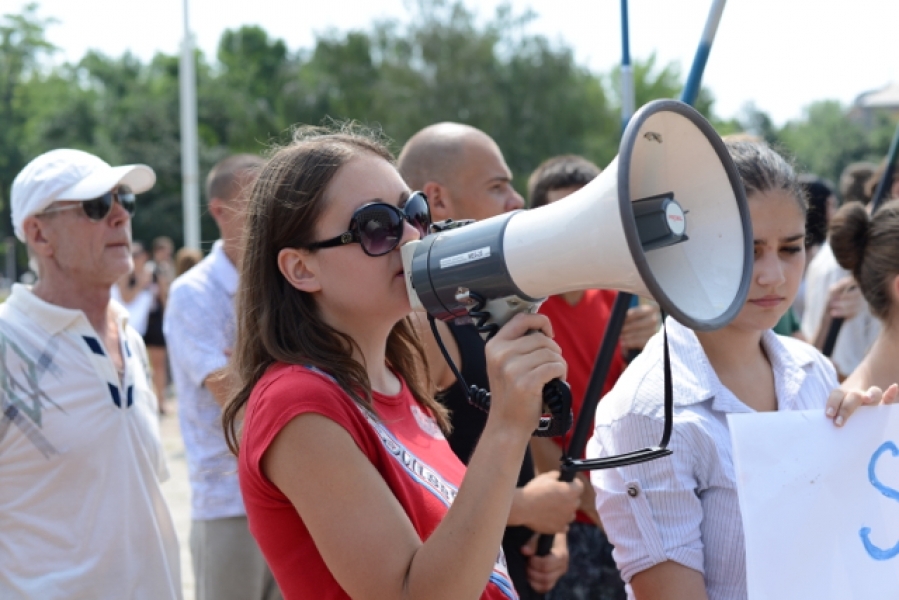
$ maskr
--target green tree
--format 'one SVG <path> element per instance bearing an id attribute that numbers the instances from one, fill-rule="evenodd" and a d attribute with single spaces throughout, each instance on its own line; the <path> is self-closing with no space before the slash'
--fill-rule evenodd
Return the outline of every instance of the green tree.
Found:
<path id="1" fill-rule="evenodd" d="M 609 115 L 601 78 L 576 64 L 570 48 L 550 43 L 546 38 L 526 33 L 526 26 L 534 16 L 530 13 L 514 14 L 508 6 L 500 6 L 492 18 L 480 26 L 474 13 L 461 2 L 442 0 L 418 0 L 406 26 L 393 21 L 375 24 L 370 52 L 376 71 L 370 75 L 360 70 L 355 76 L 356 86 L 363 82 L 373 91 L 366 120 L 380 123 L 389 136 L 397 141 L 397 147 L 420 128 L 439 121 L 458 121 L 478 127 L 492 136 L 502 148 L 520 190 L 530 171 L 543 159 L 562 152 L 583 153 L 598 161 L 610 159 L 617 141 L 617 120 Z M 360 50 L 358 63 L 366 56 Z"/>
<path id="2" fill-rule="evenodd" d="M 283 40 L 270 38 L 266 32 L 257 26 L 245 26 L 235 30 L 226 30 L 220 39 L 217 55 L 218 63 L 215 70 L 202 74 L 198 83 L 198 95 L 201 100 L 199 118 L 201 125 L 215 131 L 214 142 L 235 151 L 259 152 L 267 143 L 270 137 L 277 137 L 290 123 L 288 118 L 290 100 L 284 92 L 295 74 L 296 66 Z"/>
<path id="3" fill-rule="evenodd" d="M 862 126 L 849 119 L 843 106 L 836 100 L 825 100 L 813 103 L 805 108 L 802 120 L 788 122 L 779 133 L 780 140 L 794 155 L 802 170 L 808 171 L 837 182 L 843 168 L 851 162 L 868 158 L 871 154 L 872 149 L 869 142 L 869 136 Z"/>
<path id="4" fill-rule="evenodd" d="M 8 194 L 15 176 L 27 164 L 27 158 L 23 151 L 23 138 L 31 106 L 23 101 L 24 89 L 34 79 L 38 77 L 41 58 L 54 52 L 56 48 L 45 39 L 45 28 L 54 21 L 39 17 L 37 4 L 32 3 L 25 6 L 21 14 L 5 14 L 0 21 L 0 240 L 12 234 Z M 5 262 L 5 244 L 0 248 Z"/>
<path id="5" fill-rule="evenodd" d="M 739 122 L 743 131 L 761 138 L 771 145 L 777 146 L 781 145 L 780 132 L 768 114 L 758 109 L 753 102 L 748 102 L 743 106 L 740 117 Z"/>

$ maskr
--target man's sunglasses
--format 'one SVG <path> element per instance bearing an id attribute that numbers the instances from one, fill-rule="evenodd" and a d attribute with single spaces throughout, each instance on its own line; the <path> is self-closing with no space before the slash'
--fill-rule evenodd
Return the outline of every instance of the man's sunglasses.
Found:
<path id="1" fill-rule="evenodd" d="M 429 206 L 425 195 L 421 192 L 414 192 L 405 203 L 402 209 L 384 202 L 372 202 L 357 209 L 352 216 L 348 230 L 336 237 L 308 245 L 307 249 L 313 250 L 350 244 L 359 242 L 367 255 L 375 257 L 387 254 L 398 246 L 403 236 L 404 222 L 408 221 L 423 237 L 428 234 L 431 221 Z"/>
<path id="2" fill-rule="evenodd" d="M 121 185 L 114 191 L 108 192 L 99 197 L 85 201 L 81 201 L 76 204 L 50 207 L 41 213 L 45 214 L 79 208 L 82 208 L 85 215 L 92 221 L 99 221 L 104 219 L 108 215 L 112 208 L 113 202 L 117 200 L 130 216 L 134 215 L 136 208 L 136 196 L 127 185 Z"/>

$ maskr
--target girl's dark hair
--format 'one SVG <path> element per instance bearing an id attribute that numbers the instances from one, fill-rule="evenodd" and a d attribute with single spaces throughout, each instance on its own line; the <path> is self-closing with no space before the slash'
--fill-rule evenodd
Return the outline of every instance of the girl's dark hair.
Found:
<path id="1" fill-rule="evenodd" d="M 528 204 L 530 208 L 536 208 L 547 204 L 549 192 L 560 189 L 585 186 L 601 173 L 600 168 L 585 158 L 577 155 L 568 154 L 552 157 L 541 163 L 530 176 L 528 182 Z"/>
<path id="2" fill-rule="evenodd" d="M 835 194 L 832 187 L 828 182 L 813 174 L 803 174 L 798 177 L 808 203 L 806 221 L 806 246 L 819 246 L 826 242 L 828 222 L 827 217 L 828 199 Z"/>
<path id="3" fill-rule="evenodd" d="M 872 218 L 861 202 L 846 203 L 835 215 L 830 226 L 830 243 L 837 262 L 853 274 L 873 314 L 883 321 L 887 321 L 890 315 L 891 306 L 890 285 L 899 272 L 899 200 L 893 200 L 881 205 Z"/>
<path id="4" fill-rule="evenodd" d="M 304 246 L 314 239 L 314 228 L 325 206 L 324 196 L 327 188 L 342 167 L 360 155 L 373 155 L 393 164 L 394 160 L 387 148 L 370 134 L 349 125 L 338 131 L 308 127 L 298 129 L 291 144 L 276 150 L 259 174 L 249 200 L 236 308 L 237 318 L 237 340 L 230 367 L 236 379 L 237 390 L 223 408 L 222 422 L 228 447 L 236 454 L 239 448 L 239 419 L 255 385 L 271 365 L 278 362 L 316 367 L 332 376 L 352 399 L 374 416 L 371 387 L 365 367 L 352 357 L 353 348 L 359 348 L 351 337 L 334 329 L 323 321 L 312 295 L 296 289 L 285 280 L 277 265 L 280 249 Z M 396 324 L 388 336 L 386 355 L 389 366 L 402 376 L 414 397 L 429 409 L 442 429 L 448 431 L 449 423 L 446 409 L 432 397 L 424 349 L 408 317 Z"/>
<path id="5" fill-rule="evenodd" d="M 736 166 L 748 197 L 754 194 L 776 191 L 784 191 L 795 199 L 804 214 L 808 207 L 804 193 L 794 169 L 788 161 L 764 142 L 760 141 L 740 139 L 725 140 L 726 146 L 732 159 Z"/>

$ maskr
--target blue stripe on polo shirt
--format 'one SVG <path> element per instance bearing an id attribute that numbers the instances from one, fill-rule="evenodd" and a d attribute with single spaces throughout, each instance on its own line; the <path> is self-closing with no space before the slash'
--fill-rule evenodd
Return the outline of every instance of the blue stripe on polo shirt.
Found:
<path id="1" fill-rule="evenodd" d="M 108 385 L 113 401 L 117 407 L 121 408 L 121 400 L 118 387 L 112 384 L 108 384 Z"/>
<path id="2" fill-rule="evenodd" d="M 129 345 L 126 339 L 123 344 L 126 352 L 127 357 L 129 358 L 131 357 L 131 353 Z"/>
<path id="3" fill-rule="evenodd" d="M 134 387 L 133 385 L 129 385 L 127 389 L 127 402 L 126 406 L 131 407 L 133 403 L 133 391 Z"/>
<path id="4" fill-rule="evenodd" d="M 82 336 L 85 341 L 93 353 L 102 356 L 106 356 L 99 342 L 96 338 L 88 336 Z"/>

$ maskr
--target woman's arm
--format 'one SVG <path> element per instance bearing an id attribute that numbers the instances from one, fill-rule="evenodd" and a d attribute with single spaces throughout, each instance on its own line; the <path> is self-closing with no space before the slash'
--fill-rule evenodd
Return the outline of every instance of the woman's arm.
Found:
<path id="1" fill-rule="evenodd" d="M 549 534 L 566 531 L 567 525 L 574 519 L 574 512 L 577 507 L 575 493 L 581 493 L 581 486 L 589 487 L 589 483 L 583 478 L 580 483 L 565 483 L 557 481 L 557 477 L 537 477 L 515 491 L 511 511 L 508 517 L 507 526 L 525 526 L 537 532 Z M 425 349 L 431 378 L 438 392 L 445 390 L 455 383 L 456 378 L 442 354 L 425 315 L 421 313 L 412 313 L 411 318 Z M 448 352 L 458 369 L 462 370 L 462 357 L 457 343 L 451 331 L 444 321 L 435 320 L 437 330 Z"/>
<path id="2" fill-rule="evenodd" d="M 703 575 L 700 572 L 670 560 L 655 565 L 634 575 L 630 584 L 637 600 L 704 600 L 708 598 Z"/>
<path id="3" fill-rule="evenodd" d="M 444 598 L 448 599 L 479 598 L 485 588 L 498 554 L 525 441 L 497 432 L 487 432 L 472 459 L 472 463 L 449 513 L 424 544 L 404 511 L 382 477 L 343 427 L 321 415 L 305 414 L 292 420 L 277 436 L 262 460 L 263 473 L 294 503 L 332 575 L 352 598 Z"/>
<path id="4" fill-rule="evenodd" d="M 459 492 L 443 520 L 425 542 L 421 541 L 409 519 L 381 476 L 342 427 L 321 415 L 305 414 L 290 421 L 278 434 L 261 461 L 264 474 L 291 500 L 302 518 L 331 573 L 352 598 L 478 599 L 486 586 L 498 554 L 511 505 L 521 461 L 530 436 L 540 417 L 543 383 L 566 373 L 558 346 L 545 335 L 524 335 L 530 330 L 541 330 L 551 336 L 548 320 L 540 315 L 521 315 L 508 323 L 488 345 L 488 367 L 492 391 L 492 406 L 482 437 L 471 459 Z"/>

